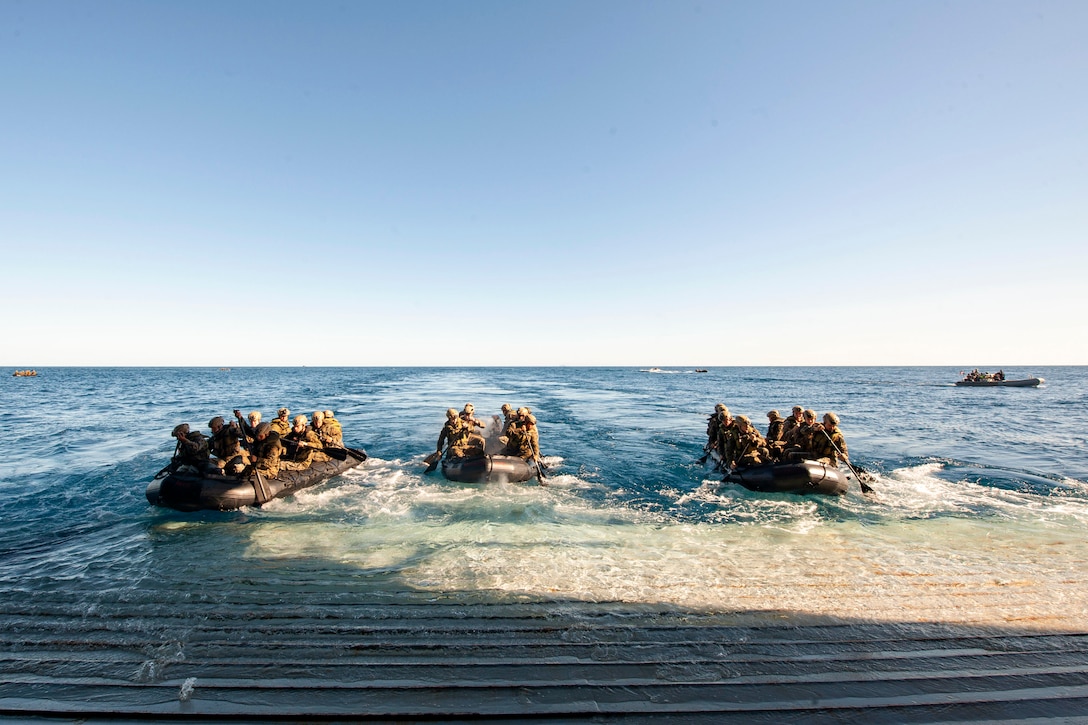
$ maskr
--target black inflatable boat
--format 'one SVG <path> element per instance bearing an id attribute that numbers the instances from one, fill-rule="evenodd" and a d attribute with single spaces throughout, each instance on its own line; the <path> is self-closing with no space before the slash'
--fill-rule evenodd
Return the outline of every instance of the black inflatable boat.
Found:
<path id="1" fill-rule="evenodd" d="M 442 460 L 442 473 L 449 480 L 466 483 L 517 482 L 527 481 L 535 475 L 535 468 L 519 457 L 500 455 L 486 455 L 470 458 L 447 458 Z"/>
<path id="2" fill-rule="evenodd" d="M 735 483 L 751 491 L 770 493 L 779 493 L 841 495 L 847 493 L 848 483 L 845 474 L 835 467 L 812 460 L 803 460 L 792 463 L 768 464 L 736 469 L 727 473 L 722 480 L 728 483 Z"/>
<path id="3" fill-rule="evenodd" d="M 164 478 L 154 480 L 147 486 L 146 497 L 151 504 L 188 512 L 202 510 L 231 510 L 246 506 L 260 505 L 272 499 L 285 497 L 299 490 L 311 487 L 361 464 L 368 457 L 364 451 L 347 447 L 344 460 L 333 459 L 315 463 L 301 471 L 281 470 L 275 478 L 260 477 L 259 481 L 256 475 L 241 477 L 216 473 L 202 473 L 189 466 L 183 466 L 175 470 L 164 469 Z"/>

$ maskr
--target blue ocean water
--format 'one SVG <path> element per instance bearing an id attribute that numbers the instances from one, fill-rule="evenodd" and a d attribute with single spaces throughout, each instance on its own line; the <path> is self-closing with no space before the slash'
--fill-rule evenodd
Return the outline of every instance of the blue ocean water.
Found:
<path id="1" fill-rule="evenodd" d="M 1048 627 L 1088 620 L 1085 526 L 1088 521 L 1088 367 L 1006 369 L 1009 377 L 1043 376 L 1040 388 L 957 388 L 958 368 L 733 368 L 690 369 L 550 368 L 40 369 L 38 378 L 0 378 L 0 557 L 0 589 L 8 602 L 55 596 L 90 609 L 118 600 L 176 611 L 198 601 L 262 602 L 314 595 L 315 587 L 330 597 L 363 593 L 389 601 L 616 601 L 723 610 L 768 609 L 833 616 L 856 612 L 859 600 L 873 619 L 1037 622 Z M 208 419 L 239 409 L 272 415 L 282 405 L 297 413 L 332 408 L 344 426 L 347 444 L 367 449 L 371 460 L 337 479 L 258 509 L 186 514 L 149 506 L 144 487 L 174 451 L 170 431 L 180 421 L 205 431 Z M 794 404 L 839 413 L 853 461 L 877 474 L 872 497 L 853 489 L 842 498 L 758 494 L 719 484 L 710 469 L 699 464 L 707 416 L 718 401 L 764 425 L 770 408 L 787 413 Z M 447 409 L 469 402 L 482 414 L 497 413 L 502 403 L 530 406 L 538 418 L 543 452 L 552 466 L 549 484 L 464 485 L 423 474 L 422 458 L 433 449 Z"/>

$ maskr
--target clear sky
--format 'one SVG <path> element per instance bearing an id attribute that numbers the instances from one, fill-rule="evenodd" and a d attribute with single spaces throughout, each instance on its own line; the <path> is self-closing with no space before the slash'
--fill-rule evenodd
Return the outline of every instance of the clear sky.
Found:
<path id="1" fill-rule="evenodd" d="M 511 0 L 76 2 L 0 0 L 0 303 L 0 363 L 11 367 L 61 365 L 969 365 L 1088 364 L 1088 2 L 915 0 L 910 2 Z"/>

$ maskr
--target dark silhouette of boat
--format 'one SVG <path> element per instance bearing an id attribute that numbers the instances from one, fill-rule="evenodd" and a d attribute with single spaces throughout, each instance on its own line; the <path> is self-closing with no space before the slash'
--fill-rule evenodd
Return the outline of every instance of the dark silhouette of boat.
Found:
<path id="1" fill-rule="evenodd" d="M 1013 380 L 960 380 L 955 382 L 955 386 L 974 387 L 1036 387 L 1046 381 L 1042 378 L 1032 377 L 1032 378 Z"/>
<path id="2" fill-rule="evenodd" d="M 813 460 L 802 460 L 797 462 L 760 465 L 734 469 L 725 475 L 723 482 L 734 483 L 752 491 L 764 493 L 790 493 L 803 495 L 812 493 L 828 495 L 844 495 L 849 485 L 845 474 L 836 467 Z"/>
<path id="3" fill-rule="evenodd" d="M 281 470 L 275 478 L 259 477 L 252 473 L 246 476 L 225 475 L 217 472 L 201 472 L 191 466 L 167 467 L 147 486 L 146 497 L 151 504 L 187 512 L 202 510 L 232 510 L 247 506 L 260 505 L 270 500 L 287 496 L 297 491 L 314 486 L 361 464 L 368 458 L 364 450 L 345 448 L 343 461 L 336 458 L 315 463 L 301 471 Z"/>
<path id="4" fill-rule="evenodd" d="M 510 482 L 524 482 L 532 478 L 535 472 L 533 467 L 520 457 L 503 455 L 485 455 L 466 458 L 446 458 L 441 461 L 442 473 L 448 480 L 467 483 Z"/>

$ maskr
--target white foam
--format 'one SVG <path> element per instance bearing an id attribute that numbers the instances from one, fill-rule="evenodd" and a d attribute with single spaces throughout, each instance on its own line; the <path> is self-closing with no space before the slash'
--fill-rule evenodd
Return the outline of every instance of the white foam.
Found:
<path id="1" fill-rule="evenodd" d="M 472 591 L 536 598 L 655 603 L 714 609 L 786 609 L 830 616 L 897 619 L 905 609 L 920 619 L 986 622 L 1048 623 L 1088 614 L 1088 543 L 1069 537 L 1070 525 L 1085 512 L 1083 499 L 1047 502 L 1040 514 L 1054 519 L 1055 527 L 1028 526 L 972 513 L 982 499 L 999 510 L 1044 505 L 1021 493 L 939 478 L 944 466 L 939 461 L 896 470 L 871 482 L 877 494 L 865 497 L 855 490 L 843 497 L 762 496 L 708 479 L 693 491 L 663 490 L 673 510 L 631 508 L 598 484 L 569 474 L 553 475 L 547 483 L 463 485 L 424 475 L 414 462 L 379 461 L 279 504 L 285 520 L 273 516 L 252 527 L 248 556 L 267 559 L 310 559 L 391 576 L 407 589 L 437 592 Z M 698 518 L 678 516 L 691 507 L 700 507 Z M 896 509 L 894 516 L 877 515 L 886 508 Z M 587 490 L 610 495 L 586 496 Z"/>

